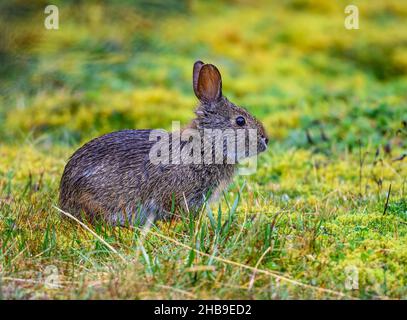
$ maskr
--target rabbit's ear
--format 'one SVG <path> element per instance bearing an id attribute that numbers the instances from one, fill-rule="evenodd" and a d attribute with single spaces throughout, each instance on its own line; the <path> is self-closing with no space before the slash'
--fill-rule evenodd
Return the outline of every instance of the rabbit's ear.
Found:
<path id="1" fill-rule="evenodd" d="M 218 100 L 222 95 L 222 82 L 220 73 L 218 69 L 214 65 L 210 64 L 203 64 L 200 66 L 195 63 L 194 70 L 199 67 L 199 74 L 197 78 L 196 89 L 195 88 L 195 79 L 194 80 L 194 89 L 195 93 L 199 100 L 206 102 L 213 102 Z M 194 78 L 196 73 L 194 71 Z"/>
<path id="2" fill-rule="evenodd" d="M 198 82 L 199 74 L 201 69 L 204 64 L 202 61 L 199 60 L 195 62 L 193 68 L 193 88 L 196 95 L 198 96 Z"/>

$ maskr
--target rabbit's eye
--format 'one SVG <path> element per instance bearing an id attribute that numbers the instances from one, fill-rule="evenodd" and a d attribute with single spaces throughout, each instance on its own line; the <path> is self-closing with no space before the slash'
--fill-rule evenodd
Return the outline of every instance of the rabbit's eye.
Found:
<path id="1" fill-rule="evenodd" d="M 244 117 L 240 116 L 239 115 L 236 119 L 236 124 L 239 126 L 244 126 L 246 122 Z"/>

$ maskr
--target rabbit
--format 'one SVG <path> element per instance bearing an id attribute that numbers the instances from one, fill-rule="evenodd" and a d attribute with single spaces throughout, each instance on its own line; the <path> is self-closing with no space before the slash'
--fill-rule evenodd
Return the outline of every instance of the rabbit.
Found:
<path id="1" fill-rule="evenodd" d="M 143 225 L 148 221 L 166 220 L 189 211 L 196 214 L 206 201 L 214 201 L 217 197 L 231 182 L 237 167 L 237 163 L 230 163 L 224 159 L 219 163 L 173 163 L 155 164 L 150 161 L 150 152 L 156 141 L 151 141 L 150 136 L 153 130 L 124 130 L 106 134 L 92 140 L 81 147 L 71 156 L 65 167 L 60 184 L 59 204 L 60 208 L 80 219 L 93 223 L 99 219 L 113 225 L 125 226 L 129 224 Z M 195 112 L 196 116 L 181 132 L 192 129 L 201 132 L 208 129 L 219 129 L 234 132 L 238 129 L 256 129 L 255 154 L 265 151 L 269 141 L 262 123 L 243 108 L 235 105 L 222 95 L 222 77 L 216 66 L 198 61 L 193 65 L 193 89 L 199 102 Z M 170 135 L 170 148 L 172 150 L 174 131 Z M 244 157 L 252 155 L 245 152 Z M 214 147 L 209 143 L 209 148 Z"/>

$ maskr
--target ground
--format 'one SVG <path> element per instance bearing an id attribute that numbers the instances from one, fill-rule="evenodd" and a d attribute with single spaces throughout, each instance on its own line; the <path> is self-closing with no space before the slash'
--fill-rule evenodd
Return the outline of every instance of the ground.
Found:
<path id="1" fill-rule="evenodd" d="M 407 4 L 403 1 L 352 1 L 359 9 L 359 30 L 344 29 L 346 1 L 303 0 L 274 2 L 236 1 L 173 1 L 98 2 L 54 1 L 60 12 L 59 30 L 46 30 L 43 24 L 45 3 L 25 4 L 19 0 L 1 4 L 0 34 L 0 71 L 0 297 L 7 299 L 78 298 L 147 299 L 181 298 L 302 299 L 407 299 L 407 148 Z M 232 101 L 245 107 L 263 122 L 270 137 L 269 150 L 260 156 L 257 171 L 250 176 L 238 176 L 219 202 L 210 206 L 196 219 L 159 223 L 149 230 L 82 225 L 56 210 L 60 177 L 69 156 L 86 141 L 103 133 L 126 128 L 171 128 L 171 121 L 189 122 L 197 102 L 191 86 L 192 64 L 199 59 L 216 64 L 223 74 L 223 92 Z"/>

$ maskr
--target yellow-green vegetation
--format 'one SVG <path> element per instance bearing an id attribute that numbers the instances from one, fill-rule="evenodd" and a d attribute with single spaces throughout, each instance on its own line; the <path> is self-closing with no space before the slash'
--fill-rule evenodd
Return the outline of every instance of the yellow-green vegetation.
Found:
<path id="1" fill-rule="evenodd" d="M 84 1 L 52 1 L 60 8 L 59 30 L 46 30 L 43 25 L 45 1 L 8 1 L 0 4 L 0 91 L 0 298 L 117 298 L 132 299 L 155 298 L 331 299 L 344 298 L 407 298 L 407 168 L 406 164 L 407 116 L 407 1 L 351 1 L 359 7 L 360 30 L 344 29 L 346 1 L 305 0 L 267 1 Z M 86 141 L 103 133 L 126 128 L 171 128 L 171 120 L 190 121 L 196 103 L 191 84 L 192 63 L 198 59 L 216 64 L 223 74 L 223 92 L 234 102 L 246 107 L 263 122 L 270 135 L 270 150 L 260 157 L 257 172 L 250 176 L 239 176 L 225 194 L 219 206 L 215 204 L 198 218 L 158 224 L 147 232 L 132 228 L 115 228 L 101 225 L 89 226 L 96 236 L 73 220 L 62 216 L 53 206 L 57 204 L 59 180 L 68 157 Z"/>

